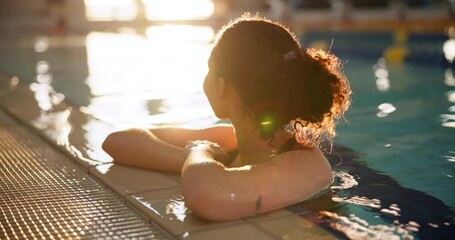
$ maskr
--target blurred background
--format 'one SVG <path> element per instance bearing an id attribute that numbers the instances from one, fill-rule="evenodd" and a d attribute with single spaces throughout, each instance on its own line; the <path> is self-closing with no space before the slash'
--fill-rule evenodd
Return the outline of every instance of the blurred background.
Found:
<path id="1" fill-rule="evenodd" d="M 367 70 L 377 63 L 378 59 L 384 59 L 389 63 L 411 62 L 432 66 L 446 67 L 455 58 L 454 0 L 32 0 L 1 0 L 0 5 L 0 72 L 15 77 L 16 81 L 27 82 L 34 93 L 40 109 L 45 112 L 54 110 L 63 100 L 81 108 L 88 113 L 120 127 L 135 125 L 178 124 L 188 123 L 204 125 L 218 121 L 213 115 L 202 91 L 202 83 L 207 71 L 207 61 L 216 32 L 230 20 L 247 11 L 260 14 L 289 26 L 302 41 L 303 45 L 330 50 L 339 56 L 344 62 L 368 59 Z M 381 91 L 388 88 L 389 84 L 382 84 Z"/>
<path id="2" fill-rule="evenodd" d="M 210 24 L 218 24 L 223 23 L 228 19 L 235 17 L 245 11 L 258 12 L 273 19 L 280 19 L 298 28 L 360 28 L 389 29 L 395 27 L 403 21 L 410 21 L 419 22 L 415 28 L 427 28 L 431 30 L 441 30 L 441 21 L 453 20 L 455 4 L 454 0 L 87 0 L 37 0 L 33 1 L 21 0 L 2 0 L 0 4 L 0 18 L 2 35 L 16 33 L 23 31 L 42 31 L 48 29 L 53 29 L 55 33 L 63 31 L 63 26 L 66 31 L 83 31 L 89 29 L 103 29 L 118 26 L 128 26 L 141 27 L 162 22 L 177 21 Z M 431 24 L 421 24 L 423 21 L 432 22 Z M 394 24 L 385 23 L 390 21 Z"/>
<path id="3" fill-rule="evenodd" d="M 351 186 L 334 189 L 334 214 L 329 224 L 344 233 L 381 239 L 453 239 L 455 199 L 455 62 L 455 0 L 89 0 L 0 0 L 0 112 L 6 110 L 41 132 L 59 146 L 89 162 L 107 163 L 112 160 L 100 147 L 106 135 L 115 130 L 133 127 L 153 127 L 167 125 L 187 127 L 204 127 L 221 121 L 214 116 L 202 89 L 202 83 L 208 70 L 207 63 L 215 36 L 220 27 L 246 11 L 255 12 L 282 23 L 290 28 L 305 46 L 329 50 L 341 59 L 344 73 L 349 79 L 354 93 L 352 107 L 338 125 L 335 143 L 344 147 L 334 154 L 334 170 L 341 183 L 355 182 Z M 172 221 L 180 220 L 183 203 L 175 205 L 179 216 L 172 216 Z M 27 204 L 19 202 L 18 208 L 29 208 Z M 14 221 L 25 221 L 19 211 L 20 218 L 14 217 Z"/>

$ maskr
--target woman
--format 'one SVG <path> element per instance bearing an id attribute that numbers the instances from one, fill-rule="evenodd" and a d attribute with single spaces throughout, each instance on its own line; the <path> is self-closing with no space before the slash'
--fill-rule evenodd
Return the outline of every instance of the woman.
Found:
<path id="1" fill-rule="evenodd" d="M 281 25 L 260 17 L 247 14 L 228 24 L 218 34 L 208 62 L 209 71 L 204 82 L 204 91 L 217 117 L 230 120 L 232 124 L 197 130 L 174 128 L 148 129 L 130 129 L 109 135 L 103 144 L 103 149 L 113 157 L 115 163 L 144 168 L 181 173 L 182 190 L 186 205 L 195 214 L 209 220 L 225 220 L 236 219 L 271 211 L 306 200 L 328 187 L 332 181 L 331 167 L 319 148 L 325 143 L 330 143 L 335 134 L 336 121 L 349 108 L 351 91 L 347 80 L 341 72 L 339 60 L 332 54 L 319 50 L 302 48 L 296 37 Z"/>

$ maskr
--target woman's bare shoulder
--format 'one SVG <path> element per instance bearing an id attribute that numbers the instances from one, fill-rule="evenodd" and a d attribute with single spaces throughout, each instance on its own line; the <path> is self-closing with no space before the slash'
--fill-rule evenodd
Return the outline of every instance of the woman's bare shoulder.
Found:
<path id="1" fill-rule="evenodd" d="M 273 160 L 278 162 L 287 160 L 292 161 L 298 162 L 303 164 L 308 163 L 323 162 L 327 161 L 323 153 L 319 148 L 315 147 L 296 147 L 291 150 L 278 154 L 272 158 Z"/>
<path id="2" fill-rule="evenodd" d="M 318 188 L 325 186 L 332 180 L 332 169 L 328 161 L 321 150 L 315 147 L 314 147 L 288 151 L 277 155 L 271 159 L 269 164 L 274 168 L 282 171 L 282 176 L 287 176 L 300 180 L 296 182 L 308 184 L 313 182 L 315 190 Z M 275 166 L 280 166 L 277 168 L 273 167 Z"/>

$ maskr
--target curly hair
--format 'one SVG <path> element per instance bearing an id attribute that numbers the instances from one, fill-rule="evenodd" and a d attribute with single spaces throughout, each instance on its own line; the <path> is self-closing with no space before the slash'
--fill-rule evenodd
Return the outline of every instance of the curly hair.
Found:
<path id="1" fill-rule="evenodd" d="M 326 141 L 331 142 L 335 134 L 335 128 L 338 120 L 350 106 L 350 99 L 351 91 L 348 80 L 343 74 L 341 70 L 342 65 L 339 59 L 332 53 L 317 49 L 303 48 L 296 36 L 285 27 L 277 23 L 256 15 L 246 14 L 224 26 L 217 36 L 209 61 L 214 67 L 216 76 L 231 82 L 236 88 L 243 101 L 245 113 L 250 115 L 258 125 L 261 135 L 265 139 L 273 139 L 275 133 L 279 127 L 292 133 L 298 142 L 306 146 L 319 146 Z"/>

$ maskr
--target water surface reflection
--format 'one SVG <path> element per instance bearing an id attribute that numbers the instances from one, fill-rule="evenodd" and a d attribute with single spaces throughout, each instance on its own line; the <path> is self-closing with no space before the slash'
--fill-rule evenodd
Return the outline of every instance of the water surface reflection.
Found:
<path id="1" fill-rule="evenodd" d="M 439 199 L 420 191 L 404 187 L 392 178 L 366 166 L 363 160 L 365 156 L 343 146 L 335 145 L 333 154 L 327 155 L 334 168 L 336 180 L 331 191 L 317 198 L 286 208 L 297 213 L 303 208 L 310 209 L 311 213 L 306 213 L 301 216 L 326 228 L 343 237 L 357 239 L 448 239 L 455 234 L 455 229 L 453 228 L 455 213 Z M 343 162 L 338 164 L 341 157 Z"/>
<path id="2" fill-rule="evenodd" d="M 87 111 L 106 121 L 118 126 L 135 125 L 159 124 L 173 123 L 171 124 L 187 123 L 194 119 L 194 115 L 184 111 L 180 115 L 174 114 L 190 104 L 194 112 L 199 112 L 198 117 L 209 118 L 213 115 L 202 93 L 202 83 L 207 71 L 207 60 L 210 53 L 214 31 L 211 27 L 183 25 L 164 25 L 162 26 L 151 26 L 145 31 L 147 35 L 141 35 L 133 32 L 111 33 L 92 32 L 87 37 L 87 54 L 89 70 L 89 76 L 86 81 L 90 88 L 93 96 L 91 104 L 87 107 Z M 140 123 L 136 121 L 142 119 Z"/>

